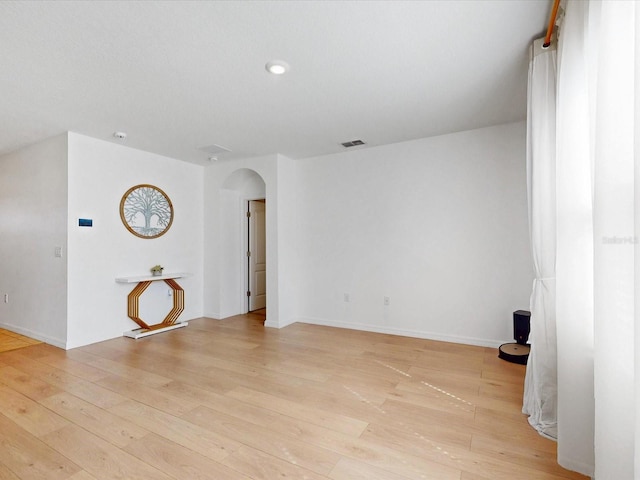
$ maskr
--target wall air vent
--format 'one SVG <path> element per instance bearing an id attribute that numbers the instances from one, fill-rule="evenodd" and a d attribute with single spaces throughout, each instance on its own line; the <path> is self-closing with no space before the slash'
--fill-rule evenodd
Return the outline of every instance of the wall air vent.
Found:
<path id="1" fill-rule="evenodd" d="M 365 142 L 361 140 L 352 140 L 352 141 L 341 143 L 342 146 L 346 148 L 348 148 L 356 146 L 365 145 Z"/>

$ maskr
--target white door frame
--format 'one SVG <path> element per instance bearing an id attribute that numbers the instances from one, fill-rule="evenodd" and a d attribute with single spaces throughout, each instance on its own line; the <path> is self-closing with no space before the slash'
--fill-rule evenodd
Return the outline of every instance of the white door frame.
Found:
<path id="1" fill-rule="evenodd" d="M 244 313 L 248 313 L 250 305 L 249 298 L 246 293 L 250 288 L 250 283 L 248 261 L 246 253 L 248 251 L 249 243 L 249 220 L 246 216 L 249 207 L 248 206 L 250 201 L 265 201 L 265 214 L 266 216 L 267 204 L 265 197 L 247 197 L 242 200 L 243 210 L 242 215 L 244 216 L 246 221 L 243 221 L 242 250 L 243 262 L 242 260 L 243 277 Z M 266 270 L 268 279 L 269 262 L 267 262 Z M 265 245 L 268 241 L 267 236 L 265 233 Z M 268 296 L 267 298 L 267 304 L 268 302 Z"/>

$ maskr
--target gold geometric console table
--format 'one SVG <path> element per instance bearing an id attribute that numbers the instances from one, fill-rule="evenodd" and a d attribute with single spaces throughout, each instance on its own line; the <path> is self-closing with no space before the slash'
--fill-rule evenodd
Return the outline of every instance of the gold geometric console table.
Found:
<path id="1" fill-rule="evenodd" d="M 116 283 L 138 283 L 128 295 L 128 316 L 141 327 L 124 333 L 124 336 L 136 339 L 162 332 L 188 326 L 187 322 L 176 323 L 177 318 L 184 311 L 184 290 L 175 280 L 189 275 L 184 273 L 177 273 L 175 274 L 167 274 L 156 276 L 149 275 L 145 276 L 127 277 L 122 277 L 116 278 Z M 153 281 L 159 281 L 163 281 L 173 290 L 173 307 L 162 322 L 154 325 L 149 325 L 142 320 L 139 316 L 139 298 Z"/>

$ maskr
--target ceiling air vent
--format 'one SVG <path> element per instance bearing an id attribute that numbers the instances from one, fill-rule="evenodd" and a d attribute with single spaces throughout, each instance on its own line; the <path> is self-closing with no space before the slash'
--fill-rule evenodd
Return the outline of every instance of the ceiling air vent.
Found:
<path id="1" fill-rule="evenodd" d="M 200 147 L 198 149 L 208 154 L 208 160 L 211 162 L 218 161 L 220 154 L 231 152 L 231 150 L 227 148 L 217 144 L 213 144 L 208 146 Z"/>
<path id="2" fill-rule="evenodd" d="M 365 145 L 365 142 L 361 140 L 351 140 L 353 141 L 345 142 L 341 143 L 342 146 L 346 148 L 348 148 L 356 146 Z"/>
<path id="3" fill-rule="evenodd" d="M 209 146 L 199 147 L 198 149 L 211 155 L 215 155 L 228 152 L 231 152 L 231 150 L 227 148 L 220 145 L 214 144 Z"/>

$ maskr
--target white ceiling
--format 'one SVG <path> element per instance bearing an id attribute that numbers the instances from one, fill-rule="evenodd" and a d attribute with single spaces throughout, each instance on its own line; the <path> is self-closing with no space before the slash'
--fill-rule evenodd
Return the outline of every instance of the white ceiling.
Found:
<path id="1" fill-rule="evenodd" d="M 362 138 L 369 147 L 525 119 L 528 45 L 544 33 L 551 0 L 428 0 L 424 1 L 103 1 L 56 2 L 0 1 L 0 155 L 68 130 L 115 142 L 113 131 L 127 131 L 126 145 L 196 163 L 207 164 L 208 154 L 198 149 L 216 143 L 233 151 L 219 155 L 220 161 L 277 152 L 295 159 L 343 151 L 341 142 Z M 292 65 L 289 74 L 273 77 L 264 70 L 265 62 L 279 58 Z"/>

